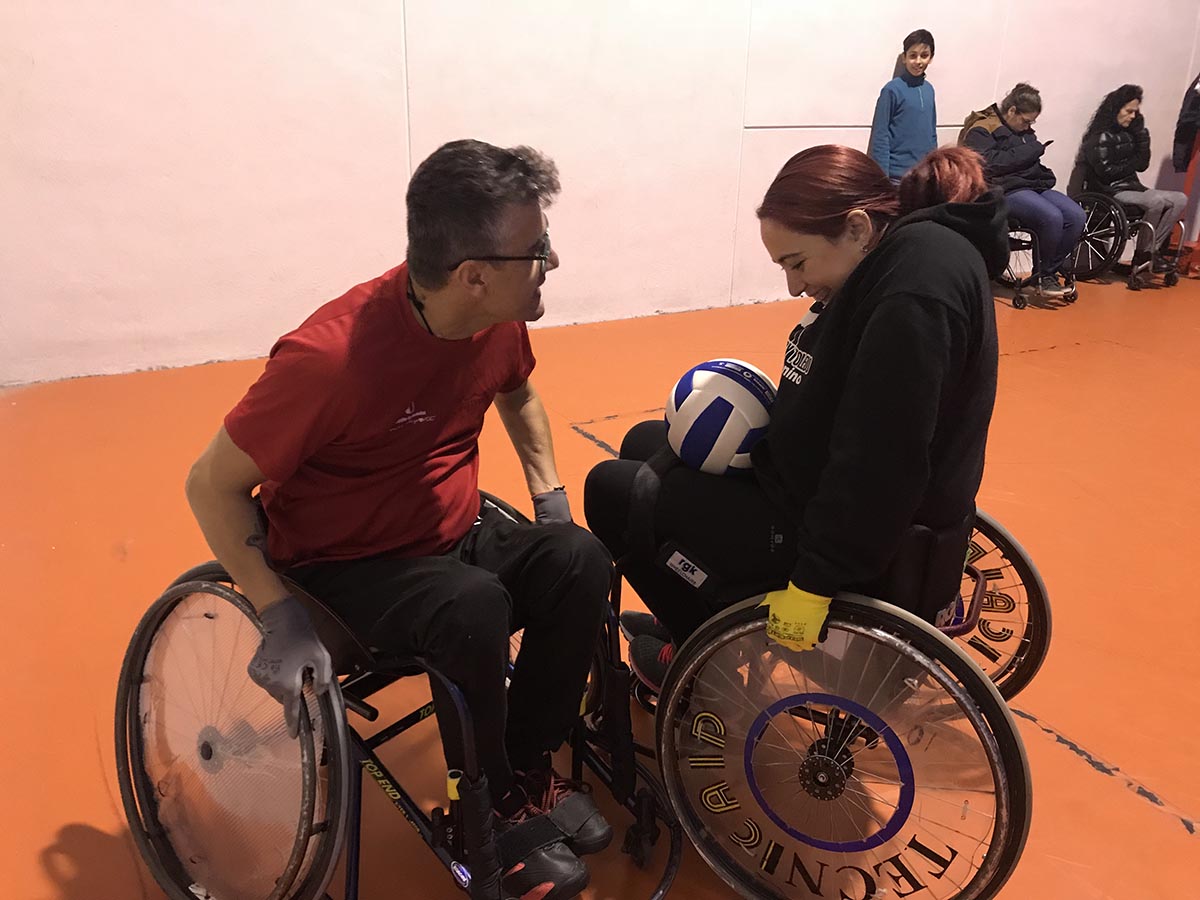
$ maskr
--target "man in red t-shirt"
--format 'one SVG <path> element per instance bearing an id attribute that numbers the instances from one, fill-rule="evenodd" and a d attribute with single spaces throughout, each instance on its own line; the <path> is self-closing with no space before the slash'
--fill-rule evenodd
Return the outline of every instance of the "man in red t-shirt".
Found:
<path id="1" fill-rule="evenodd" d="M 577 856 L 605 848 L 613 833 L 581 786 L 554 773 L 549 757 L 576 719 L 610 586 L 611 559 L 600 541 L 574 523 L 558 476 L 546 411 L 528 378 L 535 365 L 525 324 L 543 315 L 540 285 L 559 260 L 550 246 L 544 209 L 560 189 L 554 163 L 526 147 L 504 150 L 476 140 L 445 144 L 416 169 L 408 190 L 408 262 L 328 303 L 276 343 L 262 375 L 233 410 L 188 477 L 187 493 L 194 515 L 218 559 L 260 612 L 265 637 L 249 669 L 252 678 L 283 703 L 288 728 L 296 734 L 302 680 L 308 671 L 318 692 L 329 688 L 333 668 L 299 600 L 289 595 L 279 573 L 283 572 L 336 611 L 369 647 L 400 656 L 422 656 L 461 688 L 474 722 L 477 749 L 501 831 L 545 813 L 563 829 L 564 840 L 529 852 L 505 874 L 506 889 L 530 900 L 559 900 L 582 891 L 589 875 Z M 486 410 L 494 402 L 522 463 L 535 510 L 535 524 L 517 524 L 478 496 L 478 440 Z M 506 693 L 509 634 L 523 627 L 523 643 Z M 460 768 L 461 738 L 442 729 L 449 764 Z M 251 493 L 256 486 L 270 527 L 262 535 Z"/>

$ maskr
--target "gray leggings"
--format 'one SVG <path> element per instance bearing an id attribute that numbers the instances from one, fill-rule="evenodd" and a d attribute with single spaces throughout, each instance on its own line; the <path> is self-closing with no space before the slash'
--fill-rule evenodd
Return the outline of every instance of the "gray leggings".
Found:
<path id="1" fill-rule="evenodd" d="M 1136 208 L 1144 211 L 1143 220 L 1148 224 L 1154 227 L 1157 238 L 1157 249 L 1161 251 L 1169 239 L 1174 226 L 1183 217 L 1188 201 L 1187 195 L 1180 192 L 1149 189 L 1144 191 L 1123 191 L 1115 194 L 1114 199 L 1123 205 Z M 1148 231 L 1139 228 L 1139 237 L 1137 249 L 1141 251 L 1149 250 L 1151 238 Z"/>

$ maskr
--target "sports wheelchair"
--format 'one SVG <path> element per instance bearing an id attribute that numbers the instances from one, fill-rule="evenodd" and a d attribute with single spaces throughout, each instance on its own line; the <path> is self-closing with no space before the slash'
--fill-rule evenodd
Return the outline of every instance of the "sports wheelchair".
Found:
<path id="1" fill-rule="evenodd" d="M 654 748 L 634 741 L 630 697 L 634 680 L 619 651 L 620 578 L 614 583 L 612 609 L 598 642 L 581 715 L 571 739 L 573 778 L 587 767 L 630 814 L 623 850 L 643 867 L 665 828 L 670 851 L 652 900 L 666 896 L 680 865 L 683 832 L 718 875 L 740 895 L 754 898 L 871 897 L 927 890 L 932 899 L 984 900 L 995 896 L 1018 863 L 1031 822 L 1031 782 L 1022 742 L 1004 701 L 1032 679 L 1048 647 L 1050 620 L 1044 586 L 1018 544 L 989 518 L 978 518 L 963 583 L 970 587 L 945 634 L 902 610 L 863 596 L 839 595 L 831 605 L 826 639 L 813 651 L 796 653 L 767 640 L 761 597 L 747 598 L 712 617 L 680 648 L 656 703 Z M 306 687 L 298 740 L 288 738 L 280 706 L 250 681 L 245 669 L 260 640 L 255 612 L 218 564 L 210 562 L 183 573 L 145 614 L 127 649 L 118 686 L 115 724 L 120 791 L 134 842 L 170 900 L 323 900 L 340 857 L 345 856 L 344 900 L 357 900 L 363 775 L 383 790 L 470 898 L 504 898 L 499 876 L 523 842 L 554 839 L 543 820 L 531 830 L 493 834 L 486 782 L 474 757 L 470 715 L 457 688 L 421 659 L 390 659 L 363 644 L 321 603 L 299 591 L 342 679 L 319 698 Z M 447 773 L 447 805 L 425 813 L 379 760 L 378 747 L 435 714 L 461 732 L 466 749 L 463 770 Z M 379 717 L 369 698 L 401 678 L 419 673 L 437 685 L 436 698 L 365 740 L 348 721 L 347 711 L 371 722 Z M 485 493 L 484 499 L 520 520 L 520 512 Z M 990 680 L 968 654 L 987 664 Z"/>
<path id="2" fill-rule="evenodd" d="M 1123 205 L 1107 194 L 1090 188 L 1087 179 L 1087 164 L 1079 163 L 1073 169 L 1067 192 L 1084 210 L 1086 218 L 1084 232 L 1070 259 L 1070 266 L 1075 278 L 1082 280 L 1096 278 L 1110 271 L 1122 258 L 1129 242 L 1147 233 L 1152 247 L 1157 248 L 1159 235 L 1154 227 L 1142 219 L 1143 210 Z M 1132 263 L 1126 285 L 1129 290 L 1141 290 L 1153 275 L 1153 267 L 1157 254 L 1155 249 L 1145 261 Z M 1171 267 L 1164 273 L 1163 282 L 1166 287 L 1172 287 L 1179 283 L 1178 267 L 1185 237 L 1183 221 L 1172 226 L 1172 232 L 1178 230 L 1175 253 L 1166 255 Z"/>

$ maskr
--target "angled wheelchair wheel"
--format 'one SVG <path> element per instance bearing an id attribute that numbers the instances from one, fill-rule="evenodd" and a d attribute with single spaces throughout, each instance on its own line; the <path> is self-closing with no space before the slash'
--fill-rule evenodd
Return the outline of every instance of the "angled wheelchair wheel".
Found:
<path id="1" fill-rule="evenodd" d="M 187 573 L 188 580 L 174 584 L 144 615 L 128 647 L 118 684 L 115 726 L 119 781 L 123 805 L 135 843 L 161 888 L 173 900 L 312 900 L 322 897 L 335 867 L 346 823 L 350 771 L 344 710 L 337 685 L 319 699 L 306 689 L 307 705 L 298 740 L 288 737 L 281 706 L 250 680 L 245 670 L 258 645 L 260 633 L 254 610 L 219 566 L 210 564 Z M 193 580 L 198 573 L 213 580 Z"/>
<path id="2" fill-rule="evenodd" d="M 753 898 L 870 897 L 919 895 L 935 900 L 986 900 L 995 896 L 1017 865 L 1028 833 L 1031 810 L 1031 784 L 1024 749 L 1012 717 L 995 687 L 949 639 L 909 614 L 867 598 L 839 597 L 831 606 L 827 639 L 815 650 L 797 654 L 766 640 L 766 612 L 755 597 L 710 620 L 683 647 L 666 680 L 656 719 L 659 758 L 671 804 L 700 855 L 739 895 Z"/>
<path id="3" fill-rule="evenodd" d="M 1111 269 L 1120 258 L 1129 236 L 1129 225 L 1123 207 L 1106 194 L 1088 192 L 1075 197 L 1085 214 L 1085 225 L 1080 239 L 1068 260 L 1068 266 L 1073 276 L 1078 280 L 1085 280 L 1097 277 Z"/>
<path id="4" fill-rule="evenodd" d="M 967 563 L 980 571 L 987 584 L 976 629 L 954 639 L 993 682 L 1006 700 L 1010 700 L 1029 684 L 1042 665 L 1049 649 L 1052 630 L 1052 614 L 1046 587 L 1028 554 L 1003 526 L 983 511 L 978 511 L 969 546 Z M 965 577 L 962 596 L 969 597 L 973 589 Z"/>

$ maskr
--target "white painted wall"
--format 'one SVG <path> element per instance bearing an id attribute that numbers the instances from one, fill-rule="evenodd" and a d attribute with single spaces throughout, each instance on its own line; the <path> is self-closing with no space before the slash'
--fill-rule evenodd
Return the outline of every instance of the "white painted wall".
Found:
<path id="1" fill-rule="evenodd" d="M 469 135 L 503 145 L 527 143 L 551 155 L 559 165 L 564 192 L 549 213 L 553 243 L 563 262 L 546 289 L 546 325 L 601 320 L 728 304 L 730 295 L 730 263 L 735 215 L 750 2 L 742 0 L 698 4 L 695 0 L 497 4 L 481 0 L 408 0 L 409 64 L 413 159 L 422 159 L 447 140 Z"/>
<path id="2" fill-rule="evenodd" d="M 6 0 L 0 14 L 0 384 L 255 356 L 322 302 L 399 261 L 405 244 L 403 194 L 412 165 L 445 140 L 467 136 L 537 146 L 558 160 L 565 191 L 549 215 L 563 265 L 551 278 L 545 325 L 589 321 L 779 297 L 783 283 L 759 247 L 753 209 L 779 166 L 798 149 L 833 140 L 865 148 L 875 97 L 892 72 L 899 41 L 913 27 L 930 27 L 940 45 L 930 76 L 938 88 L 942 140 L 951 143 L 967 110 L 984 106 L 1021 78 L 1041 87 L 1046 106 L 1038 134 L 1056 139 L 1048 160 L 1065 184 L 1078 135 L 1102 94 L 1127 79 L 1144 84 L 1156 158 L 1150 180 L 1177 187 L 1166 170 L 1177 105 L 1200 60 L 1200 13 L 1195 0 L 1151 0 L 1123 25 L 1098 14 L 1094 0 L 921 0 L 820 4 L 787 0 L 628 0 L 613 3 L 456 0 L 349 0 L 334 5 L 307 0 L 213 0 L 201 5 L 172 0 Z"/>
<path id="3" fill-rule="evenodd" d="M 0 384 L 264 355 L 274 338 L 358 277 L 382 271 L 404 252 L 402 194 L 408 177 L 402 9 L 390 0 L 327 3 L 291 0 L 68 0 L 3 0 L 0 11 Z"/>

